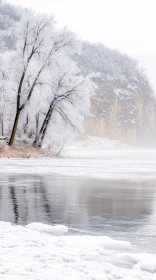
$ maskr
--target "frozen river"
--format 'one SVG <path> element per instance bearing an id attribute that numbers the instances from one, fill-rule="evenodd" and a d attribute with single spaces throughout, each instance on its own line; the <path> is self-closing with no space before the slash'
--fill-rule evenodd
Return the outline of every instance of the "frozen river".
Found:
<path id="1" fill-rule="evenodd" d="M 25 160 L 0 160 L 0 221 L 0 240 L 1 252 L 0 256 L 3 260 L 0 267 L 1 279 L 22 279 L 37 279 L 49 280 L 52 274 L 55 279 L 62 279 L 62 272 L 65 272 L 64 279 L 109 280 L 121 279 L 125 280 L 156 280 L 156 151 L 93 151 L 81 150 L 82 151 L 72 150 L 68 151 L 68 158 L 57 159 Z M 28 229 L 24 226 L 35 222 L 51 225 L 61 224 L 67 226 L 69 231 L 64 237 L 55 237 L 49 234 Z M 9 261 L 5 262 L 5 255 L 7 259 L 15 259 L 10 269 Z M 44 262 L 46 274 L 42 266 Z M 25 249 L 30 252 L 24 254 Z M 20 260 L 16 257 L 19 253 Z M 108 236 L 112 239 L 107 240 Z"/>

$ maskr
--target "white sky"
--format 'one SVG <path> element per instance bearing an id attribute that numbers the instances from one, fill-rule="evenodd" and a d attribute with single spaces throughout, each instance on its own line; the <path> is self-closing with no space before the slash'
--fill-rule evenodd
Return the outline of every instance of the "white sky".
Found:
<path id="1" fill-rule="evenodd" d="M 62 26 L 67 26 L 78 34 L 83 39 L 91 41 L 98 41 L 103 43 L 108 47 L 117 49 L 122 52 L 126 53 L 138 59 L 147 71 L 150 81 L 156 92 L 156 13 L 156 0 L 38 0 L 7 0 L 11 3 L 31 8 L 40 12 L 45 12 L 55 14 L 57 20 Z"/>

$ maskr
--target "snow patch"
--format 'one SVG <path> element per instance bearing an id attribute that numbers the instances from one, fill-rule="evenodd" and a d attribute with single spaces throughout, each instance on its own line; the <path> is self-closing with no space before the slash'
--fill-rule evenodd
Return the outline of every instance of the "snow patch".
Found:
<path id="1" fill-rule="evenodd" d="M 134 265 L 140 262 L 141 261 L 146 260 L 152 256 L 150 254 L 142 253 L 134 253 L 136 254 L 128 253 L 119 253 L 116 255 L 116 259 L 120 262 L 125 263 L 123 264 Z"/>
<path id="2" fill-rule="evenodd" d="M 86 135 L 83 140 L 75 141 L 69 145 L 64 147 L 64 148 L 61 155 L 65 157 L 66 156 L 70 157 L 85 158 L 91 157 L 95 158 L 100 156 L 98 155 L 101 155 L 101 152 L 103 152 L 107 150 L 125 150 L 134 149 L 134 147 L 124 143 L 117 140 L 112 140 L 107 138 L 103 138 L 99 137 Z"/>
<path id="3" fill-rule="evenodd" d="M 82 141 L 76 141 L 74 142 L 76 147 L 83 148 L 89 148 L 107 149 L 125 149 L 132 148 L 131 146 L 122 142 L 117 140 L 113 140 L 108 138 L 104 138 L 93 136 L 86 135 Z"/>

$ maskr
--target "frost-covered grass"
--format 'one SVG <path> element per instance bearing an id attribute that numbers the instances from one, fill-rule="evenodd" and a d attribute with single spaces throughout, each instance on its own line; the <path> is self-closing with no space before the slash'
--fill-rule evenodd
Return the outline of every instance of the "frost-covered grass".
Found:
<path id="1" fill-rule="evenodd" d="M 23 143 L 17 142 L 11 147 L 10 147 L 4 142 L 0 141 L 0 158 L 43 158 L 52 157 L 52 154 L 51 154 L 40 149 L 34 148 L 29 145 L 27 145 Z"/>
<path id="2" fill-rule="evenodd" d="M 132 253 L 131 244 L 126 241 L 117 241 L 105 236 L 53 236 L 50 230 L 49 233 L 38 232 L 37 229 L 32 230 L 27 227 L 17 226 L 12 225 L 9 223 L 0 222 L 0 280 L 41 280 L 74 280 L 114 280 L 118 279 L 123 280 L 156 280 L 156 255 L 141 253 Z M 43 224 L 41 228 L 45 228 Z"/>

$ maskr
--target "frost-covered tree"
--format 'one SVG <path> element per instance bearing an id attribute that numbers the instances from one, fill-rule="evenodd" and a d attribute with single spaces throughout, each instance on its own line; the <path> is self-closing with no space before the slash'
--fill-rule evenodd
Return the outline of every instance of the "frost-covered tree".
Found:
<path id="1" fill-rule="evenodd" d="M 0 49 L 0 53 L 1 73 L 5 74 L 5 78 L 0 76 L 1 99 L 6 101 L 1 103 L 3 115 L 5 110 L 6 135 L 11 135 L 9 144 L 13 145 L 16 134 L 19 139 L 24 139 L 35 146 L 48 145 L 47 143 L 54 143 L 58 142 L 63 143 L 73 133 L 82 131 L 83 127 L 82 123 L 83 117 L 87 115 L 90 107 L 90 97 L 94 90 L 94 84 L 91 79 L 91 75 L 82 75 L 80 70 L 71 57 L 80 51 L 81 45 L 73 33 L 66 29 L 59 29 L 54 21 L 53 17 L 49 17 L 45 15 L 36 15 L 26 10 L 24 14 L 20 9 L 17 13 L 12 7 L 5 5 L 0 8 L 0 14 L 1 18 L 0 25 L 4 22 L 3 30 L 8 37 L 8 42 L 3 35 L 2 40 L 3 48 Z M 3 128 L 2 118 L 4 121 L 4 116 L 0 119 L 2 128 Z M 14 44 L 9 43 L 14 36 Z M 5 94 L 2 95 L 2 89 Z M 54 146 L 60 145 L 59 143 Z"/>
<path id="2" fill-rule="evenodd" d="M 45 111 L 44 117 L 40 126 L 37 137 L 34 142 L 34 146 L 35 145 L 41 146 L 48 130 L 52 122 L 53 116 L 59 114 L 62 122 L 63 119 L 64 125 L 67 124 L 75 131 L 82 131 L 82 125 L 80 116 L 85 116 L 89 110 L 90 106 L 90 95 L 93 94 L 94 89 L 94 85 L 89 76 L 83 77 L 80 72 L 80 71 L 76 65 L 71 59 L 67 58 L 65 59 L 64 54 L 62 59 L 61 55 L 53 64 L 53 69 L 52 73 L 55 73 L 50 78 L 48 86 L 50 90 L 48 97 L 48 103 Z"/>
<path id="3" fill-rule="evenodd" d="M 1 134 L 3 137 L 5 133 L 6 134 L 9 129 L 10 123 L 10 119 L 12 116 L 10 115 L 14 112 L 13 111 L 9 109 L 14 107 L 12 102 L 14 102 L 13 97 L 12 87 L 13 85 L 9 75 L 9 63 L 10 65 L 9 58 L 10 54 L 7 52 L 5 53 L 0 54 L 0 118 Z M 12 91 L 12 95 L 11 93 Z"/>
<path id="4" fill-rule="evenodd" d="M 58 55 L 61 52 L 67 53 L 76 50 L 76 39 L 74 35 L 69 31 L 65 29 L 60 31 L 56 30 L 54 21 L 52 17 L 48 17 L 43 15 L 35 16 L 32 14 L 28 14 L 17 25 L 15 33 L 17 37 L 17 41 L 16 50 L 14 51 L 10 62 L 12 66 L 12 77 L 14 81 L 16 93 L 16 111 L 15 118 L 11 135 L 9 145 L 12 145 L 14 141 L 19 119 L 21 113 L 25 108 L 30 100 L 35 90 L 42 84 L 43 93 L 46 89 L 45 88 L 49 82 L 49 78 L 51 71 L 51 67 L 56 54 Z"/>
<path id="5" fill-rule="evenodd" d="M 0 51 L 10 50 L 14 48 L 15 48 L 15 43 L 16 43 L 14 31 L 14 27 L 15 23 L 19 21 L 21 17 L 23 12 L 20 8 L 10 4 L 5 3 L 5 1 L 1 1 L 0 4 Z"/>

